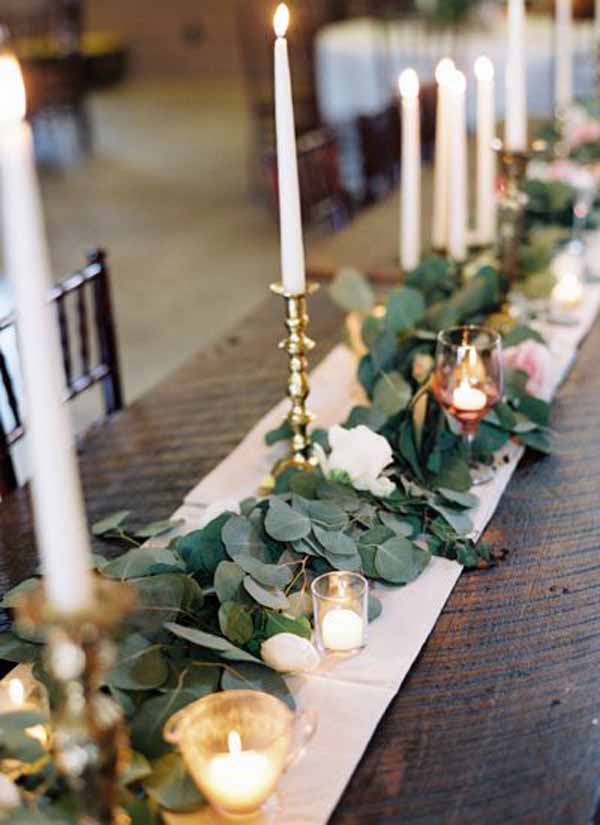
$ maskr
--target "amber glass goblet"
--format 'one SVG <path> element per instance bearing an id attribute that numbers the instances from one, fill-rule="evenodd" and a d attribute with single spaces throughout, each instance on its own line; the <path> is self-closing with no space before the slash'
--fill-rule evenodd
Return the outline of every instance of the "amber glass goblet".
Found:
<path id="1" fill-rule="evenodd" d="M 501 337 L 496 331 L 480 326 L 471 325 L 456 327 L 441 331 L 438 335 L 433 380 L 433 390 L 436 398 L 445 410 L 460 424 L 473 483 L 478 484 L 489 482 L 494 476 L 492 467 L 476 462 L 473 453 L 473 446 L 479 423 L 503 395 L 503 365 Z"/>

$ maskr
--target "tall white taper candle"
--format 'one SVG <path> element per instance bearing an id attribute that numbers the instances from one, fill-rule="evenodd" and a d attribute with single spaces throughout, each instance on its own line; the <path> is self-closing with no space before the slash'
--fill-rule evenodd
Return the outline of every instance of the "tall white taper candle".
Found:
<path id="1" fill-rule="evenodd" d="M 467 148 L 465 96 L 466 90 L 466 80 L 464 74 L 459 71 L 455 71 L 450 82 L 450 107 L 451 111 L 450 122 L 450 154 L 451 158 L 449 180 L 448 252 L 450 257 L 456 261 L 461 262 L 465 260 L 467 256 L 466 236 L 467 220 Z"/>
<path id="2" fill-rule="evenodd" d="M 2 216 L 5 262 L 15 301 L 20 354 L 27 396 L 27 445 L 31 468 L 35 526 L 48 600 L 54 608 L 64 613 L 72 613 L 86 607 L 92 599 L 92 591 L 90 547 L 68 413 L 63 403 L 64 383 L 57 326 L 49 304 L 50 274 L 49 259 L 35 164 L 31 129 L 25 121 L 25 94 L 19 65 L 12 56 L 0 56 L 0 163 L 2 182 Z"/>
<path id="3" fill-rule="evenodd" d="M 455 69 L 453 61 L 448 58 L 443 58 L 437 66 L 435 74 L 437 85 L 436 123 L 434 169 L 433 207 L 432 228 L 432 245 L 434 250 L 446 250 L 448 243 L 448 180 L 450 159 L 449 154 L 449 142 L 450 138 L 449 129 L 449 82 Z"/>
<path id="4" fill-rule="evenodd" d="M 401 266 L 405 272 L 413 269 L 419 264 L 421 244 L 421 164 L 420 141 L 419 92 L 419 82 L 416 72 L 412 69 L 407 69 L 400 74 L 399 83 L 402 106 L 402 157 L 401 180 Z"/>
<path id="5" fill-rule="evenodd" d="M 495 135 L 495 96 L 494 67 L 489 58 L 482 56 L 476 60 L 474 68 L 477 84 L 477 217 L 476 221 L 477 239 L 480 244 L 487 245 L 493 242 L 496 232 L 496 199 L 495 195 L 496 155 L 492 145 Z"/>
<path id="6" fill-rule="evenodd" d="M 506 108 L 505 143 L 507 151 L 520 152 L 525 151 L 527 146 L 527 72 L 525 46 L 525 13 L 524 0 L 508 0 L 508 40 L 506 74 Z"/>
<path id="7" fill-rule="evenodd" d="M 274 18 L 274 26 L 276 37 L 274 52 L 275 78 L 275 106 L 280 224 L 281 264 L 283 286 L 288 293 L 301 294 L 305 292 L 306 287 L 304 250 L 297 159 L 297 151 L 291 81 L 286 34 L 289 23 L 289 9 L 282 2 L 277 8 Z"/>
<path id="8" fill-rule="evenodd" d="M 555 0 L 555 104 L 558 110 L 563 109 L 571 104 L 573 95 L 572 83 L 573 64 L 572 43 L 572 13 L 571 0 Z"/>

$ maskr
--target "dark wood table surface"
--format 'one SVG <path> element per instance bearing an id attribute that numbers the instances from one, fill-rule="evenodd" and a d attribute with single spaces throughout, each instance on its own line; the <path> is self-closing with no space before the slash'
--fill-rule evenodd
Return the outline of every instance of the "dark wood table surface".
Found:
<path id="1" fill-rule="evenodd" d="M 571 377 L 561 390 L 552 415 L 561 448 L 551 458 L 524 461 L 511 482 L 485 537 L 510 550 L 507 560 L 494 570 L 463 575 L 399 695 L 393 700 L 333 817 L 335 825 L 386 823 L 476 824 L 535 823 L 568 825 L 593 822 L 600 791 L 600 371 L 598 365 L 600 330 L 598 323 L 585 343 Z M 262 414 L 282 397 L 286 362 L 275 346 L 281 327 L 281 305 L 270 298 L 217 347 L 198 355 L 116 419 L 91 431 L 83 443 L 80 463 L 90 521 L 119 509 L 131 509 L 147 519 L 168 517 L 191 487 L 230 451 Z M 5 589 L 30 573 L 36 564 L 27 492 L 22 491 L 0 504 L 0 589 Z M 313 365 L 337 342 L 341 318 L 324 293 L 311 300 L 312 333 L 319 343 Z"/>

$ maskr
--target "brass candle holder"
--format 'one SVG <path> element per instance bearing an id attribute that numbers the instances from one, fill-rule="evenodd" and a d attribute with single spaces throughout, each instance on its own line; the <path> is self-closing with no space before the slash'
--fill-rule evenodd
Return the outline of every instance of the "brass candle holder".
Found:
<path id="1" fill-rule="evenodd" d="M 544 140 L 535 140 L 527 150 L 519 151 L 507 150 L 500 140 L 494 140 L 493 147 L 498 152 L 501 173 L 504 183 L 498 210 L 498 254 L 504 274 L 511 286 L 521 275 L 520 256 L 521 247 L 525 240 L 525 220 L 528 197 L 523 188 L 530 159 L 543 155 L 549 148 Z"/>
<path id="2" fill-rule="evenodd" d="M 500 141 L 496 141 L 494 146 L 499 156 L 501 173 L 504 183 L 498 210 L 498 254 L 504 274 L 511 285 L 518 279 L 520 272 L 520 253 L 525 234 L 525 215 L 528 199 L 523 189 L 528 164 L 532 156 L 531 151 L 514 151 L 506 149 Z"/>
<path id="3" fill-rule="evenodd" d="M 16 621 L 24 631 L 45 638 L 44 663 L 56 689 L 54 701 L 51 696 L 51 749 L 57 770 L 77 797 L 79 805 L 79 821 L 83 825 L 119 825 L 130 820 L 117 806 L 118 775 L 125 765 L 129 754 L 128 739 L 120 706 L 101 690 L 105 675 L 114 664 L 114 647 L 111 636 L 133 607 L 133 593 L 129 587 L 120 583 L 99 579 L 95 583 L 95 599 L 90 607 L 68 615 L 59 613 L 46 600 L 43 586 L 24 594 L 16 609 Z"/>
<path id="4" fill-rule="evenodd" d="M 275 478 L 287 469 L 292 468 L 304 471 L 311 471 L 315 465 L 308 428 L 314 417 L 308 410 L 306 402 L 310 392 L 308 377 L 308 354 L 316 344 L 306 334 L 309 319 L 306 306 L 306 298 L 318 290 L 318 284 L 307 284 L 306 292 L 301 294 L 292 294 L 286 291 L 281 283 L 271 285 L 272 292 L 284 298 L 286 314 L 285 323 L 289 335 L 279 343 L 279 347 L 288 353 L 289 365 L 287 395 L 292 405 L 286 418 L 292 433 L 290 441 L 290 454 L 275 465 L 272 473 Z"/>

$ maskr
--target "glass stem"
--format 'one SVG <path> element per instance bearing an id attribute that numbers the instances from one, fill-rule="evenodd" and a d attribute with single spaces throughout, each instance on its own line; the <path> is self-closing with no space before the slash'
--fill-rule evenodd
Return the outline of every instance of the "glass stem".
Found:
<path id="1" fill-rule="evenodd" d="M 475 465 L 475 463 L 473 447 L 475 439 L 475 432 L 469 430 L 463 432 L 463 442 L 465 449 L 467 458 L 467 462 L 470 467 Z"/>

